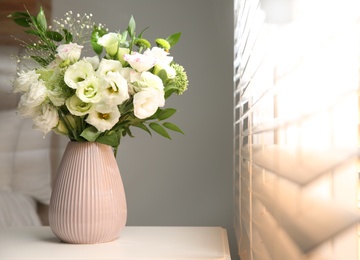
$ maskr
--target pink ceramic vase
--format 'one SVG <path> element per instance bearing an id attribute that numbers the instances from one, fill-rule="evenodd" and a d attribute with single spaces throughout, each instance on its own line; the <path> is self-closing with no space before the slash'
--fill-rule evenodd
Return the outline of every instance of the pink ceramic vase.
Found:
<path id="1" fill-rule="evenodd" d="M 125 225 L 127 217 L 127 208 L 125 194 L 121 177 L 118 166 L 111 147 L 106 145 L 94 142 L 69 142 L 64 153 L 55 181 L 51 197 L 49 212 L 49 218 L 50 226 L 54 234 L 63 242 L 81 244 L 91 244 L 108 242 L 116 239 Z"/>

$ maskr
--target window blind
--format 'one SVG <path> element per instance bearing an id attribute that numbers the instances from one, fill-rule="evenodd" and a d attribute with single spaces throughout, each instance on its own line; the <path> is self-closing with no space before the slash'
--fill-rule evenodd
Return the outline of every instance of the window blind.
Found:
<path id="1" fill-rule="evenodd" d="M 268 1 L 248 0 L 234 0 L 235 17 L 234 28 L 234 177 L 235 227 L 239 253 L 242 260 L 337 259 L 360 259 L 359 218 L 360 193 L 359 176 L 359 139 L 360 25 L 360 6 L 357 0 L 311 0 L 274 1 L 285 6 L 277 10 L 269 9 Z M 285 19 L 280 19 L 282 14 L 286 15 Z"/>

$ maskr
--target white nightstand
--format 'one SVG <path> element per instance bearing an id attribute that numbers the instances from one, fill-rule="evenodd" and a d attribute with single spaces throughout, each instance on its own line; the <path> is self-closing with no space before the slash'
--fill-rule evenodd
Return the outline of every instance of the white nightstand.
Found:
<path id="1" fill-rule="evenodd" d="M 97 259 L 102 260 L 111 259 L 128 260 L 135 259 L 139 260 L 146 259 L 158 260 L 165 259 L 179 260 L 183 259 L 190 260 L 222 260 L 230 260 L 230 256 L 228 242 L 227 233 L 225 229 L 218 227 L 125 227 L 120 236 L 117 240 L 108 243 L 89 245 L 79 245 L 62 243 L 55 237 L 49 227 L 28 227 L 24 228 L 7 228 L 0 231 L 0 259 L 4 259 L 8 260 L 15 259 L 34 259 L 38 260 L 45 259 Z"/>

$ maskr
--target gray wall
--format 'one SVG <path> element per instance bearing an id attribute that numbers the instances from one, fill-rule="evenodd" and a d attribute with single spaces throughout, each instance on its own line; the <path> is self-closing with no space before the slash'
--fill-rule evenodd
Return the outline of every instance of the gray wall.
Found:
<path id="1" fill-rule="evenodd" d="M 54 18 L 60 17 L 68 10 L 81 13 L 93 13 L 95 21 L 105 23 L 110 30 L 126 29 L 131 13 L 137 22 L 137 32 L 150 25 L 144 36 L 150 40 L 156 37 L 166 37 L 181 30 L 182 38 L 171 52 L 177 62 L 185 66 L 190 82 L 188 91 L 181 96 L 167 100 L 167 106 L 179 109 L 177 113 L 171 121 L 177 124 L 185 131 L 185 135 L 172 133 L 173 140 L 168 140 L 154 134 L 151 138 L 146 132 L 133 130 L 136 137 L 123 139 L 119 151 L 118 160 L 127 196 L 128 206 L 128 225 L 222 226 L 227 229 L 233 253 L 233 259 L 235 259 L 235 239 L 233 234 L 232 189 L 232 140 L 233 100 L 232 96 L 233 24 L 233 0 L 111 0 L 53 0 Z"/>

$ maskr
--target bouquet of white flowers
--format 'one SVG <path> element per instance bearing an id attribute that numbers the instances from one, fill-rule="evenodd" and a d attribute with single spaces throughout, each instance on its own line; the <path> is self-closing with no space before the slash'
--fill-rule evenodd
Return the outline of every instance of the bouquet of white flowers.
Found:
<path id="1" fill-rule="evenodd" d="M 25 32 L 37 38 L 23 44 L 26 50 L 23 57 L 35 61 L 37 66 L 33 67 L 28 66 L 26 70 L 19 71 L 13 85 L 13 91 L 21 93 L 18 109 L 20 116 L 32 117 L 34 127 L 40 130 L 45 134 L 52 130 L 59 134 L 68 136 L 72 141 L 89 142 L 97 142 L 109 145 L 114 148 L 115 156 L 121 137 L 128 135 L 132 136 L 130 126 L 141 128 L 151 134 L 151 130 L 169 139 L 168 129 L 182 133 L 181 129 L 173 123 L 163 121 L 172 116 L 177 111 L 172 108 L 164 108 L 165 100 L 174 93 L 180 95 L 187 89 L 188 81 L 186 73 L 181 65 L 175 63 L 169 51 L 179 40 L 181 33 L 177 33 L 165 38 L 159 38 L 155 40 L 156 46 L 152 47 L 149 41 L 143 38 L 144 29 L 140 34 L 135 34 L 136 24 L 132 15 L 126 29 L 122 32 L 110 32 L 101 24 L 96 24 L 91 21 L 92 15 L 74 15 L 70 10 L 61 20 L 54 20 L 53 26 L 48 26 L 42 7 L 37 16 L 33 16 L 26 12 L 14 12 L 9 17 L 19 25 L 27 28 Z M 87 45 L 94 55 L 86 56 L 82 55 Z"/>

